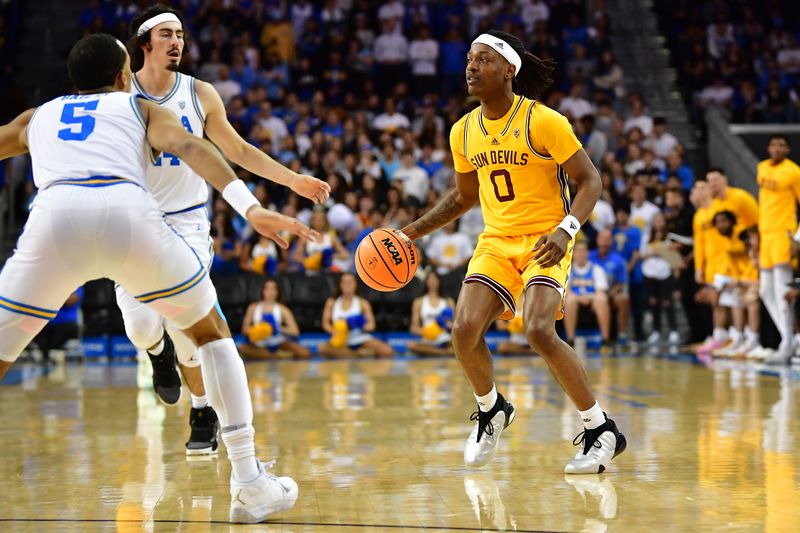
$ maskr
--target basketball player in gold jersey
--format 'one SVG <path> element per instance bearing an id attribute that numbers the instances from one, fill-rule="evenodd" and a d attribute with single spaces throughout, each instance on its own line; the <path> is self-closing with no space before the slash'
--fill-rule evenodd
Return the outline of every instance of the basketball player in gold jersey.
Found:
<path id="1" fill-rule="evenodd" d="M 600 177 L 564 117 L 535 100 L 551 84 L 552 63 L 541 60 L 525 50 L 520 40 L 507 33 L 493 30 L 476 38 L 467 56 L 466 79 L 469 94 L 478 97 L 482 105 L 460 119 L 451 129 L 450 144 L 455 163 L 455 186 L 434 208 L 402 230 L 410 239 L 418 239 L 462 216 L 480 200 L 486 225 L 480 237 L 459 297 L 452 331 L 455 354 L 471 384 L 479 407 L 470 419 L 477 421 L 464 449 L 465 464 L 475 467 L 484 465 L 493 457 L 502 431 L 514 420 L 514 407 L 495 389 L 492 358 L 484 339 L 485 332 L 497 318 L 512 319 L 520 292 L 525 291 L 524 318 L 526 336 L 532 348 L 546 360 L 551 372 L 579 410 L 585 429 L 574 442 L 581 447 L 564 472 L 572 474 L 603 472 L 611 459 L 623 451 L 627 442 L 612 420 L 607 419 L 589 388 L 588 379 L 573 349 L 556 335 L 555 322 L 561 315 L 575 234 L 590 215 L 602 189 Z M 568 176 L 577 181 L 578 191 L 573 203 L 569 202 Z"/>
<path id="2" fill-rule="evenodd" d="M 766 363 L 788 363 L 793 354 L 793 312 L 785 297 L 793 277 L 791 262 L 792 238 L 800 241 L 800 232 L 797 227 L 797 203 L 800 199 L 800 167 L 787 158 L 791 148 L 787 137 L 780 135 L 772 135 L 768 147 L 769 159 L 759 163 L 757 169 L 757 180 L 759 188 L 759 225 L 760 239 L 759 262 L 760 272 L 759 293 L 782 338 L 778 351 L 767 355 Z"/>

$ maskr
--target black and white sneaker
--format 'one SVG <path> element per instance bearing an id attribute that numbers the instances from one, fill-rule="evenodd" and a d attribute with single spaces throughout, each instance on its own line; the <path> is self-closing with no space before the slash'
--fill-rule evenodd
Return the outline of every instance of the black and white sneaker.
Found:
<path id="1" fill-rule="evenodd" d="M 176 364 L 176 355 L 174 345 L 168 334 L 164 331 L 164 348 L 160 355 L 153 355 L 147 352 L 152 365 L 153 373 L 153 386 L 157 395 L 162 402 L 168 405 L 174 405 L 180 400 L 181 394 L 181 383 Z"/>
<path id="2" fill-rule="evenodd" d="M 216 413 L 211 406 L 207 406 L 201 409 L 191 408 L 190 421 L 191 432 L 189 441 L 186 444 L 186 456 L 207 455 L 217 455 L 218 442 L 217 437 L 219 429 L 219 421 Z"/>
<path id="3" fill-rule="evenodd" d="M 625 436 L 620 432 L 613 420 L 607 418 L 604 424 L 594 429 L 586 429 L 575 437 L 573 444 L 581 447 L 572 461 L 565 466 L 565 474 L 598 474 L 604 472 L 609 462 L 626 449 L 627 443 Z"/>
<path id="4" fill-rule="evenodd" d="M 470 420 L 475 421 L 475 425 L 465 444 L 464 453 L 464 460 L 466 465 L 472 467 L 479 467 L 485 465 L 493 458 L 503 430 L 513 421 L 515 414 L 514 406 L 505 400 L 500 393 L 493 408 L 488 412 L 483 412 L 479 409 L 471 415 Z"/>

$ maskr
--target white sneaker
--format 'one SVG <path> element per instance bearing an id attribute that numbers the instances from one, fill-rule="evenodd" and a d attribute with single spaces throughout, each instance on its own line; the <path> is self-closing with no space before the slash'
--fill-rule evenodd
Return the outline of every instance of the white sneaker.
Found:
<path id="1" fill-rule="evenodd" d="M 653 345 L 651 344 L 656 344 L 660 343 L 661 339 L 661 333 L 657 331 L 653 331 L 647 339 L 647 343 Z"/>
<path id="2" fill-rule="evenodd" d="M 774 350 L 758 345 L 752 349 L 745 354 L 746 358 L 752 360 L 758 361 L 763 360 L 768 356 L 774 353 Z"/>
<path id="3" fill-rule="evenodd" d="M 571 462 L 566 465 L 565 474 L 598 474 L 604 472 L 609 462 L 626 449 L 627 443 L 625 436 L 620 432 L 613 420 L 607 418 L 605 423 L 600 427 L 590 430 L 586 429 L 573 440 L 574 445 L 579 446 L 579 450 Z"/>
<path id="4" fill-rule="evenodd" d="M 515 414 L 514 406 L 505 400 L 502 395 L 498 393 L 498 400 L 493 410 L 485 413 L 478 409 L 469 419 L 475 421 L 475 425 L 465 444 L 464 451 L 464 461 L 466 466 L 475 467 L 483 466 L 493 458 L 503 430 L 513 421 Z"/>
<path id="5" fill-rule="evenodd" d="M 298 496 L 298 487 L 295 481 L 289 477 L 277 477 L 266 470 L 274 465 L 274 461 L 265 464 L 258 460 L 259 475 L 253 480 L 246 482 L 236 481 L 231 473 L 230 491 L 231 499 L 229 521 L 233 523 L 259 523 L 267 519 L 269 515 L 287 510 L 294 506 Z"/>
<path id="6" fill-rule="evenodd" d="M 671 345 L 677 345 L 681 343 L 681 339 L 680 334 L 678 331 L 671 331 L 668 336 L 668 343 Z"/>

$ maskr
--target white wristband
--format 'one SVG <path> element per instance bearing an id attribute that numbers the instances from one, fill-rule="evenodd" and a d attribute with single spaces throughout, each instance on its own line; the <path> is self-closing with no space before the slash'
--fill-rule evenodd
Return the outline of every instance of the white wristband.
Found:
<path id="1" fill-rule="evenodd" d="M 796 242 L 800 243 L 800 228 L 799 226 L 793 237 L 793 240 Z"/>
<path id="2" fill-rule="evenodd" d="M 227 185 L 222 191 L 222 195 L 226 202 L 232 206 L 244 219 L 249 209 L 254 206 L 260 206 L 260 203 L 251 192 L 243 180 L 237 179 Z"/>
<path id="3" fill-rule="evenodd" d="M 567 215 L 557 227 L 563 229 L 568 233 L 573 240 L 580 229 L 581 225 L 577 218 L 571 215 Z"/>

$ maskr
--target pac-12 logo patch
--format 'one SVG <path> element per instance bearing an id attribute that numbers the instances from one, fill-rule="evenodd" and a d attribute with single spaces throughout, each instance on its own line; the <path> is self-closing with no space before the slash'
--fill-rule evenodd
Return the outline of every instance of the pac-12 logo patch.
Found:
<path id="1" fill-rule="evenodd" d="M 184 109 L 186 104 L 185 101 L 179 101 L 178 104 L 179 108 L 182 110 Z"/>
<path id="2" fill-rule="evenodd" d="M 513 131 L 513 134 L 515 138 L 519 138 L 521 133 L 519 128 L 515 128 Z"/>

